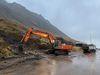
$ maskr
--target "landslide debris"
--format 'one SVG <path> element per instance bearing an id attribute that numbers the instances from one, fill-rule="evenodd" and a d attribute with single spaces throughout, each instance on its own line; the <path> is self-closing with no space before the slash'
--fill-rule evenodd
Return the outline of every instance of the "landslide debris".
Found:
<path id="1" fill-rule="evenodd" d="M 20 24 L 19 24 L 16 22 L 10 20 L 0 19 L 0 58 L 3 57 L 7 57 L 12 56 L 17 53 L 18 53 L 18 46 L 22 37 L 25 32 L 27 28 Z M 25 45 L 26 49 L 27 49 L 31 46 L 33 45 L 34 48 L 34 45 L 32 43 L 28 43 L 27 46 L 27 48 Z M 29 45 L 30 44 L 32 45 Z"/>

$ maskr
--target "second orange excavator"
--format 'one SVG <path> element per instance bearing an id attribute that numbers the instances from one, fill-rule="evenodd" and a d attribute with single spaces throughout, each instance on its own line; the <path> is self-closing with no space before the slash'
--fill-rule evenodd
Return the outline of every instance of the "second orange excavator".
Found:
<path id="1" fill-rule="evenodd" d="M 21 41 L 21 43 L 24 43 L 28 42 L 29 39 L 32 34 L 35 35 L 37 35 L 41 37 L 48 38 L 49 41 L 52 47 L 53 48 L 48 51 L 50 53 L 54 53 L 52 54 L 58 55 L 59 53 L 63 53 L 68 55 L 68 53 L 72 50 L 73 46 L 72 44 L 67 44 L 63 42 L 62 44 L 62 41 L 57 39 L 53 34 L 49 33 L 39 30 L 34 30 L 33 32 L 33 28 L 30 27 L 26 32 L 23 37 Z"/>

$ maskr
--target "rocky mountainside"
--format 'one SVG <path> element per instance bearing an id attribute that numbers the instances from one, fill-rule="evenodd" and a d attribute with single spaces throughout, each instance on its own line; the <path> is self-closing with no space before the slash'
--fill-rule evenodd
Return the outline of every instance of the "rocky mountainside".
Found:
<path id="1" fill-rule="evenodd" d="M 0 0 L 0 18 L 9 19 L 20 23 L 24 25 L 30 27 L 28 26 L 33 26 L 35 28 L 39 28 L 49 32 L 51 32 L 56 35 L 66 38 L 66 40 L 70 41 L 74 41 L 73 40 L 58 29 L 54 26 L 47 20 L 45 19 L 40 15 L 33 12 L 31 12 L 24 7 L 19 4 L 15 3 L 8 3 L 4 0 Z"/>

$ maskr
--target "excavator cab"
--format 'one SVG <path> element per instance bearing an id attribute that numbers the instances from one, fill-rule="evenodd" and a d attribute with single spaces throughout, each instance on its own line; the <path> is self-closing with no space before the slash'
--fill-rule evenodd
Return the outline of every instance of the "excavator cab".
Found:
<path id="1" fill-rule="evenodd" d="M 57 47 L 59 44 L 59 40 L 55 40 L 54 44 L 53 42 L 53 47 Z"/>

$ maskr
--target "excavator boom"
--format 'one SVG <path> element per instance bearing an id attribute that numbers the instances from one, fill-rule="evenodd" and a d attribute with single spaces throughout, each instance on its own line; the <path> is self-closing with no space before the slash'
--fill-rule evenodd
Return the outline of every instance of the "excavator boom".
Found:
<path id="1" fill-rule="evenodd" d="M 46 38 L 48 38 L 51 44 L 52 43 L 53 43 L 55 39 L 53 35 L 49 33 L 37 30 L 33 31 L 33 28 L 29 28 L 28 30 L 23 37 L 21 41 L 22 43 L 26 43 L 30 37 L 31 35 L 31 34 L 40 36 Z"/>

